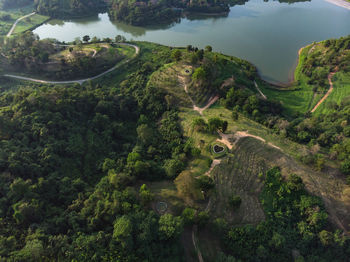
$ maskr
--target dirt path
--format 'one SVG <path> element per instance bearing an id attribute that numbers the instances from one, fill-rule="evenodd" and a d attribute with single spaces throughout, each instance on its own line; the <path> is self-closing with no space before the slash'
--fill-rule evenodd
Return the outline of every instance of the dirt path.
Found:
<path id="1" fill-rule="evenodd" d="M 221 163 L 221 159 L 214 159 L 212 162 L 210 169 L 203 175 L 208 176 L 210 176 L 211 173 L 214 168 Z"/>
<path id="2" fill-rule="evenodd" d="M 219 96 L 214 96 L 216 97 L 211 97 L 208 102 L 206 106 L 205 104 L 205 106 L 201 108 L 197 106 L 194 103 L 193 106 L 193 110 L 197 111 L 197 113 L 198 111 L 200 115 L 203 115 L 203 111 L 207 109 L 219 99 Z"/>
<path id="3" fill-rule="evenodd" d="M 263 98 L 263 99 L 267 100 L 267 98 L 259 88 L 255 80 L 254 83 L 254 84 L 256 88 L 260 94 Z"/>
<path id="4" fill-rule="evenodd" d="M 37 13 L 35 12 L 32 13 L 27 15 L 26 15 L 17 19 L 6 36 L 6 37 L 10 37 L 12 34 L 15 28 L 18 23 L 19 22 L 24 19 L 33 15 Z"/>
<path id="5" fill-rule="evenodd" d="M 239 139 L 246 137 L 251 137 L 266 143 L 266 140 L 258 136 L 257 136 L 250 134 L 246 131 L 238 131 L 234 134 L 225 134 L 219 131 L 218 132 L 221 137 L 221 139 L 217 139 L 217 141 L 222 143 L 226 145 L 229 149 L 232 149 L 235 144 L 239 141 Z M 281 151 L 283 150 L 279 147 L 275 145 L 270 142 L 267 143 L 267 144 L 272 147 Z M 234 143 L 229 142 L 231 141 L 229 140 L 234 139 Z"/>
<path id="6" fill-rule="evenodd" d="M 129 59 L 128 59 L 121 63 L 119 63 L 113 67 L 106 71 L 100 74 L 93 77 L 78 80 L 58 81 L 49 81 L 27 77 L 19 76 L 18 75 L 6 74 L 4 76 L 21 80 L 23 80 L 40 83 L 49 84 L 72 84 L 77 83 L 81 85 L 85 82 L 87 81 L 96 79 L 101 77 L 113 71 L 123 65 L 129 62 L 133 59 L 139 54 L 140 50 L 141 49 L 137 46 L 132 44 L 124 43 L 118 43 L 121 45 L 133 47 L 135 49 L 135 53 L 134 56 Z"/>
<path id="7" fill-rule="evenodd" d="M 333 85 L 332 80 L 331 80 L 335 73 L 336 72 L 333 72 L 328 75 L 328 79 L 330 86 L 330 88 L 324 96 L 315 106 L 311 111 L 312 114 L 327 98 L 332 92 L 333 90 Z"/>
<path id="8" fill-rule="evenodd" d="M 204 262 L 201 252 L 197 245 L 197 243 L 195 237 L 195 233 L 196 233 L 198 228 L 197 227 L 195 224 L 192 229 L 192 240 L 194 247 L 197 252 L 199 262 Z"/>
<path id="9" fill-rule="evenodd" d="M 332 4 L 336 5 L 340 7 L 346 8 L 346 9 L 350 10 L 350 2 L 349 2 L 345 0 L 325 0 L 328 2 Z"/>
<path id="10" fill-rule="evenodd" d="M 210 98 L 208 102 L 205 106 L 201 108 L 195 105 L 195 104 L 191 97 L 189 96 L 190 99 L 193 105 L 193 110 L 199 112 L 200 115 L 203 115 L 203 111 L 205 111 L 207 109 L 219 99 L 219 96 L 215 96 Z M 188 94 L 188 87 L 186 83 L 186 80 L 184 76 L 179 75 L 178 77 L 182 83 L 184 87 L 184 91 Z"/>

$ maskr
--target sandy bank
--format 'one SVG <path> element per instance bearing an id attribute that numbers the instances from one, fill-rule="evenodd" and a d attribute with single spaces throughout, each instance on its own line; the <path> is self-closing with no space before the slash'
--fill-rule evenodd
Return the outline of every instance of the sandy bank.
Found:
<path id="1" fill-rule="evenodd" d="M 347 9 L 350 10 L 350 2 L 349 2 L 345 0 L 325 0 L 328 2 L 333 4 Z"/>

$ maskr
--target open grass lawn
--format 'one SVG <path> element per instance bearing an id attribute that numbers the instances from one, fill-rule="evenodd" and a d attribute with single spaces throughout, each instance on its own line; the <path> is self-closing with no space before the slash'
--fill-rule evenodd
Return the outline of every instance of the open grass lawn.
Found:
<path id="1" fill-rule="evenodd" d="M 350 73 L 346 74 L 342 73 L 337 73 L 333 76 L 332 80 L 334 88 L 333 91 L 328 97 L 318 108 L 314 113 L 315 114 L 323 114 L 330 113 L 335 111 L 334 107 L 332 107 L 332 104 L 335 104 L 340 105 L 343 99 L 350 98 Z"/>
<path id="2" fill-rule="evenodd" d="M 17 23 L 17 24 L 13 33 L 14 34 L 18 34 L 28 30 L 30 30 L 41 24 L 49 19 L 49 18 L 50 17 L 37 14 L 34 15 L 29 17 L 28 17 L 25 19 L 24 19 Z"/>
<path id="3" fill-rule="evenodd" d="M 147 182 L 146 184 L 151 191 L 151 192 L 155 194 L 155 197 L 153 203 L 154 207 L 158 202 L 165 202 L 167 205 L 167 209 L 166 213 L 170 213 L 176 215 L 180 215 L 181 211 L 184 207 L 184 203 L 182 199 L 178 197 L 177 192 L 175 185 L 173 181 L 165 180 L 166 181 Z"/>
<path id="4" fill-rule="evenodd" d="M 23 7 L 4 10 L 0 10 L 0 16 L 8 14 L 12 17 L 7 21 L 0 20 L 0 35 L 5 35 L 8 33 L 12 26 L 15 21 L 19 18 L 32 12 L 33 12 L 34 8 L 34 5 L 30 5 Z"/>

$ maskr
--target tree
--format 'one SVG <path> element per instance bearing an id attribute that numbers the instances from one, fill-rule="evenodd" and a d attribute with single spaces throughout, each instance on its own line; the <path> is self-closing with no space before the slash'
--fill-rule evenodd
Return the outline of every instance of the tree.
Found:
<path id="1" fill-rule="evenodd" d="M 206 51 L 208 52 L 212 52 L 212 47 L 209 45 L 208 44 L 205 48 Z"/>
<path id="2" fill-rule="evenodd" d="M 219 129 L 222 131 L 224 130 L 224 125 L 225 127 L 224 121 L 219 118 L 215 117 L 208 119 L 208 124 L 209 130 L 210 132 L 214 132 Z M 227 125 L 226 123 L 226 127 L 227 129 Z M 226 129 L 225 130 L 226 132 Z"/>
<path id="3" fill-rule="evenodd" d="M 126 41 L 125 37 L 120 35 L 117 35 L 115 38 L 115 42 L 117 43 L 124 42 Z"/>
<path id="4" fill-rule="evenodd" d="M 175 239 L 179 237 L 183 230 L 183 221 L 181 217 L 174 217 L 173 215 L 169 214 L 165 214 L 160 217 L 159 222 L 159 228 L 160 238 L 164 240 L 166 240 Z"/>
<path id="5" fill-rule="evenodd" d="M 175 49 L 172 53 L 171 57 L 176 61 L 180 61 L 182 56 L 182 52 L 178 49 Z"/>
<path id="6" fill-rule="evenodd" d="M 193 49 L 192 45 L 187 45 L 187 48 L 186 48 L 188 52 L 194 51 L 193 50 Z"/>
<path id="7" fill-rule="evenodd" d="M 198 63 L 199 59 L 198 54 L 197 53 L 193 53 L 192 55 L 191 53 L 190 60 L 192 65 L 196 65 Z"/>
<path id="8" fill-rule="evenodd" d="M 192 79 L 195 81 L 205 80 L 207 75 L 207 74 L 203 67 L 198 67 L 200 68 L 197 68 L 194 72 L 192 76 Z"/>
<path id="9" fill-rule="evenodd" d="M 198 118 L 200 117 L 193 119 L 192 125 L 195 131 L 200 132 L 204 132 L 208 130 L 208 125 L 203 118 Z"/>
<path id="10" fill-rule="evenodd" d="M 182 215 L 182 217 L 184 221 L 185 225 L 190 225 L 194 223 L 195 219 L 196 210 L 192 208 L 187 207 L 183 210 Z"/>
<path id="11" fill-rule="evenodd" d="M 137 131 L 138 137 L 142 145 L 147 145 L 152 144 L 155 139 L 155 134 L 152 128 L 150 127 L 146 124 L 142 124 L 137 127 Z"/>
<path id="12" fill-rule="evenodd" d="M 90 36 L 89 35 L 85 35 L 83 38 L 83 40 L 86 44 L 87 43 L 90 41 Z"/>
<path id="13" fill-rule="evenodd" d="M 235 195 L 235 194 L 231 197 L 230 202 L 231 206 L 235 209 L 238 209 L 240 206 L 242 201 L 239 195 Z"/>
<path id="14" fill-rule="evenodd" d="M 183 170 L 185 166 L 184 165 L 183 161 L 181 161 L 177 159 L 169 159 L 165 161 L 164 166 L 165 171 L 167 176 L 170 178 L 174 178 L 177 174 Z"/>
<path id="15" fill-rule="evenodd" d="M 154 197 L 154 194 L 149 190 L 145 184 L 143 184 L 140 188 L 139 194 L 141 201 L 141 202 L 144 206 L 146 205 L 152 201 Z"/>
<path id="16" fill-rule="evenodd" d="M 117 241 L 125 248 L 129 247 L 132 242 L 132 234 L 131 236 L 132 230 L 132 223 L 128 217 L 126 216 L 121 216 L 115 220 L 113 228 L 114 228 L 113 233 L 113 239 Z"/>
<path id="17" fill-rule="evenodd" d="M 332 233 L 329 232 L 325 230 L 322 230 L 319 234 L 319 238 L 321 242 L 324 246 L 328 246 L 332 243 L 333 239 L 333 237 Z"/>

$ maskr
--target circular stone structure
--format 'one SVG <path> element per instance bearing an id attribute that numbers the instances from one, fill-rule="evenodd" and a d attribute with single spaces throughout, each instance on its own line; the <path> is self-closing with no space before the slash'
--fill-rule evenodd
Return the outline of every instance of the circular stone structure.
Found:
<path id="1" fill-rule="evenodd" d="M 166 202 L 165 202 L 159 201 L 161 202 L 157 202 L 156 205 L 156 209 L 158 213 L 163 214 L 167 211 L 168 206 Z"/>
<path id="2" fill-rule="evenodd" d="M 213 149 L 214 153 L 218 154 L 224 152 L 225 150 L 225 148 L 224 147 L 217 144 L 216 143 L 213 147 Z"/>
<path id="3" fill-rule="evenodd" d="M 192 69 L 193 68 L 187 67 L 183 69 L 182 72 L 183 74 L 188 76 L 192 74 Z"/>

